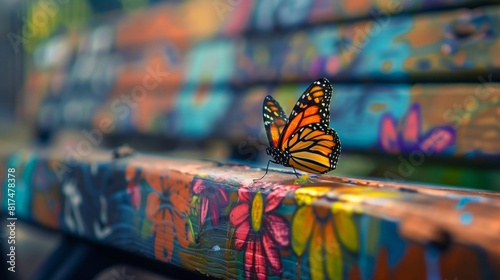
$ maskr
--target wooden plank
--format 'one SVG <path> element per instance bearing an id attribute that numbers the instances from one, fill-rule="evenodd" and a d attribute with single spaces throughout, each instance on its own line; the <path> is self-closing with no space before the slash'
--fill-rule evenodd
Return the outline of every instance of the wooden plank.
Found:
<path id="1" fill-rule="evenodd" d="M 407 184 L 397 184 L 330 176 L 304 176 L 297 180 L 291 171 L 271 170 L 265 180 L 254 182 L 264 171 L 247 167 L 136 154 L 112 159 L 111 154 L 95 151 L 78 162 L 63 160 L 69 156 L 46 151 L 25 152 L 12 155 L 4 165 L 9 168 L 16 168 L 15 216 L 93 241 L 137 253 L 144 256 L 218 278 L 297 278 L 306 279 L 327 276 L 331 279 L 362 279 L 394 278 L 481 279 L 500 279 L 500 197 L 495 193 L 436 188 Z M 6 199 L 9 189 L 5 183 L 7 173 L 3 172 L 3 210 L 7 211 Z"/>
<path id="2" fill-rule="evenodd" d="M 477 1 L 467 0 L 453 1 L 449 0 L 427 1 L 420 0 L 411 2 L 401 1 L 347 1 L 315 0 L 296 2 L 285 1 L 281 0 L 271 1 L 258 0 L 254 1 L 233 1 L 225 0 L 210 2 L 201 0 L 176 3 L 168 3 L 155 6 L 145 10 L 140 10 L 130 15 L 123 16 L 118 23 L 117 44 L 118 48 L 130 48 L 155 42 L 159 40 L 166 40 L 174 42 L 194 42 L 220 36 L 230 37 L 250 32 L 257 33 L 270 33 L 280 30 L 288 30 L 306 26 L 364 18 L 384 18 L 403 13 L 450 9 L 499 3 L 499 0 L 483 0 Z"/>
<path id="3" fill-rule="evenodd" d="M 269 1 L 259 0 L 254 2 L 250 17 L 240 17 L 244 19 L 238 19 L 234 15 L 231 19 L 238 22 L 237 26 L 246 26 L 245 30 L 261 32 L 294 28 L 298 26 L 306 26 L 319 23 L 342 21 L 368 17 L 371 18 L 382 16 L 390 16 L 402 13 L 415 12 L 423 12 L 436 9 L 451 9 L 463 6 L 469 6 L 472 4 L 476 6 L 492 3 L 499 3 L 496 1 L 478 1 L 476 2 L 464 0 L 460 1 L 451 1 L 445 0 L 428 2 L 426 1 L 414 1 L 410 2 L 400 1 L 388 1 L 384 2 L 376 1 L 347 1 L 343 0 L 339 1 L 323 0 L 304 1 L 300 3 L 291 3 L 287 1 Z M 232 10 L 233 13 L 240 12 L 240 6 L 235 6 Z M 236 28 L 231 25 L 222 30 L 233 30 Z M 241 23 L 246 19 L 248 19 L 245 25 Z"/>
<path id="4" fill-rule="evenodd" d="M 494 59 L 500 55 L 497 46 L 499 42 L 498 31 L 500 10 L 499 6 L 490 6 L 472 10 L 463 9 L 415 15 L 378 15 L 369 19 L 347 23 L 310 26 L 277 33 L 259 32 L 249 36 L 223 38 L 215 37 L 207 41 L 186 46 L 178 46 L 175 41 L 164 43 L 165 48 L 174 50 L 181 62 L 183 80 L 194 84 L 231 82 L 242 85 L 250 83 L 261 82 L 305 81 L 324 76 L 341 81 L 371 81 L 375 82 L 383 80 L 396 82 L 409 81 L 443 81 L 447 82 L 464 80 L 475 81 L 478 74 L 499 73 L 500 60 Z M 135 49 L 144 59 L 135 62 L 136 69 L 144 68 L 150 56 L 147 51 Z M 170 66 L 167 59 L 165 63 L 169 71 L 176 72 L 181 69 Z"/>
<path id="5" fill-rule="evenodd" d="M 213 38 L 207 42 L 193 45 L 183 59 L 185 81 L 192 83 L 208 82 L 215 83 L 231 81 L 240 84 L 275 81 L 303 81 L 325 76 L 341 80 L 353 80 L 374 81 L 387 80 L 400 82 L 404 80 L 419 81 L 425 80 L 440 81 L 453 81 L 466 78 L 470 80 L 475 79 L 478 71 L 484 74 L 493 71 L 498 72 L 500 61 L 492 58 L 498 57 L 498 25 L 500 10 L 497 5 L 471 10 L 463 9 L 411 16 L 401 15 L 381 14 L 367 20 L 341 24 L 326 24 L 301 28 L 278 33 L 259 32 L 252 36 L 246 36 L 239 38 Z M 166 44 L 171 49 L 176 44 Z M 183 47 L 176 52 L 182 53 Z"/>
<path id="6" fill-rule="evenodd" d="M 236 46 L 236 75 L 232 78 L 241 84 L 250 81 L 293 81 L 314 79 L 319 76 L 331 77 L 337 80 L 350 80 L 375 81 L 385 80 L 399 82 L 407 80 L 420 81 L 455 81 L 458 77 L 473 80 L 478 74 L 474 70 L 484 73 L 499 70 L 500 60 L 492 58 L 499 57 L 498 43 L 497 30 L 500 12 L 499 6 L 469 10 L 458 10 L 412 16 L 406 15 L 372 19 L 373 20 L 344 24 L 326 25 L 269 36 L 256 36 L 239 40 Z"/>
<path id="7" fill-rule="evenodd" d="M 462 157 L 468 159 L 494 160 L 500 153 L 500 145 L 497 140 L 500 130 L 497 120 L 500 95 L 499 83 L 476 84 L 442 84 L 390 85 L 334 84 L 334 93 L 331 106 L 331 125 L 339 134 L 344 149 L 360 151 L 375 151 L 394 154 L 425 151 L 425 156 Z M 56 100 L 46 102 L 41 108 L 42 113 L 49 110 L 51 114 L 40 114 L 38 122 L 41 128 L 50 130 L 59 122 L 72 126 L 85 123 L 87 134 L 92 132 L 102 136 L 136 134 L 167 137 L 179 141 L 189 139 L 195 143 L 215 138 L 220 139 L 230 147 L 252 142 L 254 146 L 266 146 L 268 142 L 265 135 L 262 120 L 262 103 L 265 95 L 272 94 L 288 113 L 308 84 L 285 84 L 272 87 L 257 86 L 242 90 L 227 87 L 197 88 L 179 85 L 178 92 L 157 92 L 149 94 L 139 101 L 129 98 L 134 106 L 129 106 L 123 99 L 123 94 L 110 96 L 104 102 L 100 99 L 91 100 L 96 114 L 87 112 L 88 119 L 70 119 L 71 115 L 65 114 L 67 105 Z M 415 134 L 415 140 L 406 136 Z M 79 100 L 68 99 L 75 104 Z M 488 81 L 490 77 L 486 76 L 482 80 Z"/>
<path id="8" fill-rule="evenodd" d="M 147 67 L 160 68 L 175 76 L 175 80 L 197 85 L 207 84 L 223 84 L 229 82 L 240 84 L 271 81 L 308 81 L 323 76 L 339 81 L 346 80 L 376 81 L 387 80 L 398 82 L 409 81 L 476 81 L 478 74 L 498 73 L 500 64 L 498 47 L 499 37 L 500 6 L 491 6 L 472 10 L 464 9 L 411 16 L 407 15 L 383 17 L 343 24 L 327 24 L 274 34 L 263 33 L 239 38 L 213 38 L 208 41 L 194 44 L 188 35 L 158 39 L 138 39 L 141 47 L 118 48 L 121 39 L 141 32 L 126 32 L 127 36 L 120 34 L 129 27 L 141 27 L 148 24 L 131 22 L 124 26 L 102 25 L 80 32 L 89 36 L 70 36 L 57 46 L 69 53 L 82 45 L 97 46 L 104 29 L 109 33 L 102 40 L 115 38 L 109 47 L 98 52 L 89 47 L 88 52 L 79 52 L 75 61 L 91 61 L 87 64 L 81 63 L 61 63 L 57 69 L 68 67 L 67 72 L 74 72 L 73 83 L 83 87 L 97 88 L 93 84 L 118 84 L 118 88 L 140 84 L 147 72 Z M 158 9 L 149 19 L 152 26 L 161 26 L 162 10 Z M 34 59 L 51 57 L 48 46 L 55 47 L 51 42 L 40 46 L 40 55 Z M 140 36 L 163 36 L 162 33 L 147 31 Z M 96 72 L 109 74 L 91 75 Z M 62 38 L 56 37 L 54 43 Z M 123 73 L 115 70 L 124 69 Z"/>
<path id="9" fill-rule="evenodd" d="M 338 133 L 344 148 L 352 150 L 373 151 L 395 154 L 425 151 L 425 157 L 444 156 L 484 159 L 499 157 L 500 145 L 497 140 L 500 134 L 500 128 L 497 123 L 500 92 L 498 83 L 477 84 L 430 84 L 402 85 L 334 85 L 334 92 L 331 107 L 331 125 Z M 308 84 L 291 84 L 274 87 L 257 87 L 249 89 L 243 97 L 239 98 L 229 111 L 229 116 L 222 118 L 220 123 L 215 125 L 221 135 L 243 141 L 253 137 L 257 145 L 268 145 L 259 111 L 262 111 L 262 101 L 267 94 L 273 95 L 284 108 L 285 112 L 290 112 L 299 97 Z M 234 120 L 226 126 L 227 120 Z M 408 136 L 413 134 L 416 138 Z M 487 80 L 488 76 L 481 79 Z"/>

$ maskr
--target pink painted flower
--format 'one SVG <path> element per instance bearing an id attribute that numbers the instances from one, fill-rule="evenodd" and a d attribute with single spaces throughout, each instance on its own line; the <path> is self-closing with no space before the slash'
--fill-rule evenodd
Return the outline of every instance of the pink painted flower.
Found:
<path id="1" fill-rule="evenodd" d="M 427 155 L 431 155 L 435 153 L 440 153 L 455 144 L 456 134 L 456 129 L 449 125 L 437 126 L 425 132 L 422 129 L 422 124 L 421 109 L 419 103 L 413 103 L 407 114 L 399 124 L 393 115 L 389 113 L 384 114 L 381 119 L 379 140 L 382 150 L 391 153 L 396 154 L 404 152 L 412 152 L 420 150 Z"/>
<path id="2" fill-rule="evenodd" d="M 201 205 L 200 222 L 202 226 L 204 224 L 209 213 L 210 213 L 210 219 L 213 226 L 218 226 L 219 224 L 220 208 L 228 205 L 229 201 L 228 196 L 226 192 L 223 188 L 218 185 L 214 183 L 209 181 L 204 181 L 199 179 L 194 182 L 193 188 L 193 192 L 200 197 L 201 201 Z"/>
<path id="3" fill-rule="evenodd" d="M 282 271 L 282 264 L 280 254 L 280 247 L 284 247 L 289 246 L 289 227 L 286 220 L 282 217 L 274 212 L 281 204 L 286 194 L 289 190 L 297 188 L 299 186 L 276 186 L 269 195 L 265 196 L 261 191 L 253 192 L 246 188 L 240 188 L 238 192 L 239 198 L 239 204 L 230 212 L 230 222 L 236 227 L 235 238 L 235 247 L 238 251 L 244 249 L 245 276 L 247 279 L 252 278 L 263 279 L 267 279 L 267 267 L 270 267 L 272 271 L 275 275 L 281 275 Z"/>

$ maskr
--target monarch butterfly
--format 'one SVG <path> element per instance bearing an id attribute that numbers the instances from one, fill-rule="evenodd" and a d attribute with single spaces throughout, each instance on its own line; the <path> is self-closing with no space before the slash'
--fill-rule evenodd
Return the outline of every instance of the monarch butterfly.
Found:
<path id="1" fill-rule="evenodd" d="M 265 129 L 270 146 L 266 149 L 267 154 L 272 156 L 273 160 L 268 161 L 266 172 L 261 179 L 267 175 L 270 162 L 293 168 L 296 175 L 298 176 L 295 168 L 311 173 L 322 174 L 335 169 L 341 150 L 340 140 L 335 130 L 329 127 L 330 113 L 330 104 L 332 93 L 332 86 L 325 77 L 312 83 L 301 96 L 298 100 L 291 113 L 288 120 L 283 110 L 277 101 L 269 95 L 265 97 L 263 104 L 263 116 Z"/>

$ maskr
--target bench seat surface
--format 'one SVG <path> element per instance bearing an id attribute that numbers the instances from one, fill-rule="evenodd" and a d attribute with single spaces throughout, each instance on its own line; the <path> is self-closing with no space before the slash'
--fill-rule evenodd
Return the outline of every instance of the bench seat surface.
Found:
<path id="1" fill-rule="evenodd" d="M 114 247 L 134 252 L 142 256 L 218 278 L 249 278 L 358 279 L 418 279 L 438 277 L 442 279 L 500 279 L 500 194 L 487 192 L 399 183 L 390 183 L 331 176 L 304 175 L 297 179 L 290 170 L 273 170 L 261 181 L 252 181 L 264 175 L 264 170 L 205 161 L 186 160 L 139 154 L 113 159 L 109 152 L 97 152 L 79 161 L 72 161 L 62 155 L 39 151 L 24 151 L 11 156 L 3 163 L 5 168 L 16 168 L 15 215 L 21 219 Z M 3 210 L 7 214 L 8 187 L 4 182 L 2 194 Z"/>

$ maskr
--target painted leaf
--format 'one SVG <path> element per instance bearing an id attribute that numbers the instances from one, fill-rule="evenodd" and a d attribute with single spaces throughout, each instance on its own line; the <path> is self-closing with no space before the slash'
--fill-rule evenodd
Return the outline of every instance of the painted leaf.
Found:
<path id="1" fill-rule="evenodd" d="M 325 255 L 326 265 L 325 263 L 327 273 L 330 279 L 342 279 L 342 258 L 340 246 L 337 239 L 335 235 L 334 228 L 332 223 L 327 223 L 324 230 L 325 238 Z"/>
<path id="2" fill-rule="evenodd" d="M 314 218 L 313 211 L 311 206 L 303 206 L 297 210 L 293 219 L 292 226 L 292 238 L 291 242 L 292 248 L 297 255 L 301 257 L 304 252 L 306 247 L 312 230 L 314 225 Z"/>
<path id="3" fill-rule="evenodd" d="M 345 211 L 338 211 L 334 216 L 335 225 L 340 238 L 342 242 L 349 250 L 353 252 L 357 252 L 359 244 L 358 243 L 358 234 L 357 229 L 352 219 L 352 214 Z"/>
<path id="4" fill-rule="evenodd" d="M 318 279 L 325 279 L 324 268 L 324 252 L 323 248 L 325 245 L 325 241 L 323 237 L 324 232 L 322 227 L 320 223 L 316 223 L 314 226 L 313 233 L 309 250 L 309 261 L 310 267 L 311 279 L 315 280 Z"/>

